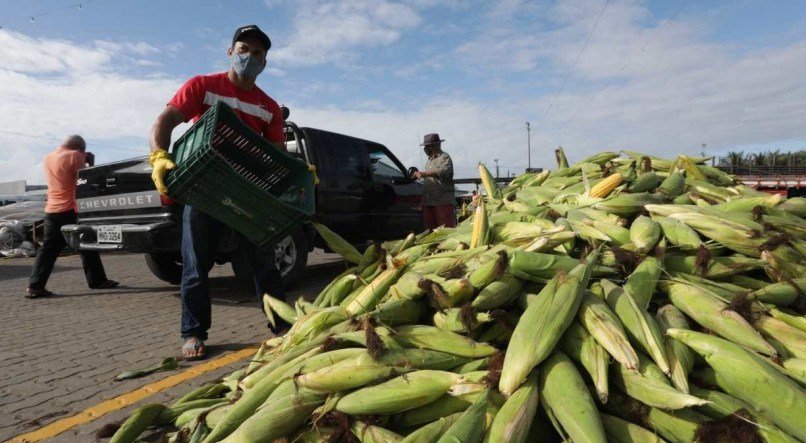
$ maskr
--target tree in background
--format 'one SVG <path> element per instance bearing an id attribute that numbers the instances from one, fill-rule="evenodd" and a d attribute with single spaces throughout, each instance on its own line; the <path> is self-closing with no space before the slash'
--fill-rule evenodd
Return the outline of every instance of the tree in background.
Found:
<path id="1" fill-rule="evenodd" d="M 719 158 L 719 166 L 728 168 L 731 167 L 771 167 L 775 166 L 780 167 L 806 167 L 806 150 L 783 152 L 777 149 L 764 152 L 745 154 L 744 151 L 729 151 L 726 156 Z"/>

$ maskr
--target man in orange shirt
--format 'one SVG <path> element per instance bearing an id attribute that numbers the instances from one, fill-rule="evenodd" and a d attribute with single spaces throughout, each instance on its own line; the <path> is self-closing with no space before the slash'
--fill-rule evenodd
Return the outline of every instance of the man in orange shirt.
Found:
<path id="1" fill-rule="evenodd" d="M 77 135 L 72 135 L 65 139 L 61 146 L 46 156 L 44 162 L 44 170 L 48 186 L 45 210 L 44 242 L 38 251 L 29 281 L 26 298 L 35 298 L 52 295 L 45 287 L 58 256 L 65 246 L 66 242 L 61 232 L 61 226 L 76 223 L 76 213 L 75 194 L 78 170 L 94 164 L 94 155 L 86 150 L 86 144 L 83 138 Z M 93 289 L 104 289 L 116 287 L 118 282 L 107 279 L 99 254 L 93 251 L 82 251 L 80 254 L 84 271 L 89 287 Z"/>

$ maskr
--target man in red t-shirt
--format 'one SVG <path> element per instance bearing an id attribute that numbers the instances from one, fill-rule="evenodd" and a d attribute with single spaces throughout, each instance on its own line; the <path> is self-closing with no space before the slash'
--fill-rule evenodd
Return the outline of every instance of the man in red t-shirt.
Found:
<path id="1" fill-rule="evenodd" d="M 197 121 L 203 113 L 217 102 L 222 101 L 232 107 L 240 118 L 250 127 L 279 148 L 284 149 L 284 118 L 278 104 L 255 84 L 256 77 L 265 68 L 267 52 L 271 45 L 270 38 L 254 24 L 237 29 L 227 53 L 231 61 L 231 67 L 227 72 L 193 77 L 180 88 L 154 123 L 150 139 L 151 149 L 150 162 L 153 168 L 152 177 L 159 192 L 166 195 L 167 189 L 164 182 L 165 172 L 176 167 L 167 151 L 172 130 L 182 122 Z M 190 206 L 185 206 L 183 216 L 181 251 L 183 260 L 183 272 L 180 291 L 182 310 L 181 333 L 186 342 L 182 347 L 183 356 L 190 358 L 200 358 L 205 356 L 204 341 L 211 323 L 211 306 L 207 278 L 214 263 L 216 250 L 222 232 L 225 227 L 222 223 Z M 241 242 L 250 261 L 258 297 L 265 293 L 280 297 L 284 296 L 280 273 L 275 266 L 273 251 L 262 250 L 241 236 Z"/>

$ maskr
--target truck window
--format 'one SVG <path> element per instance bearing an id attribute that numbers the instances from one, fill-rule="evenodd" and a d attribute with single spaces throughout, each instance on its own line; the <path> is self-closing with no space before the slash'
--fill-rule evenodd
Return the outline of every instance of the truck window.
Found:
<path id="1" fill-rule="evenodd" d="M 394 159 L 393 159 L 382 145 L 368 144 L 368 152 L 372 168 L 373 175 L 392 178 L 402 178 L 406 177 L 406 174 L 399 163 Z"/>
<path id="2" fill-rule="evenodd" d="M 328 153 L 330 168 L 333 173 L 341 176 L 358 177 L 366 177 L 368 168 L 367 160 L 367 154 L 363 140 L 344 136 L 334 133 L 320 132 L 321 147 L 326 149 Z"/>

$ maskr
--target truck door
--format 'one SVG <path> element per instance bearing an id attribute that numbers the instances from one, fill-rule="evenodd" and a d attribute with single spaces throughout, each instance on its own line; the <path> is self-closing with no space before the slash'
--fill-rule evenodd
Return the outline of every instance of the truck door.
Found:
<path id="1" fill-rule="evenodd" d="M 387 239 L 400 238 L 411 232 L 420 232 L 422 228 L 422 220 L 420 209 L 422 198 L 422 190 L 421 185 L 408 175 L 401 163 L 382 145 L 375 143 L 367 142 L 366 145 L 372 169 L 372 177 L 374 182 L 372 204 L 372 225 L 377 234 L 379 239 Z"/>
<path id="2" fill-rule="evenodd" d="M 348 240 L 359 240 L 368 238 L 367 231 L 370 225 L 371 199 L 373 184 L 370 173 L 369 160 L 363 140 L 334 133 L 306 128 L 305 134 L 309 152 L 316 151 L 317 167 L 321 169 L 319 190 L 317 198 L 317 211 L 321 216 L 323 222 Z"/>

